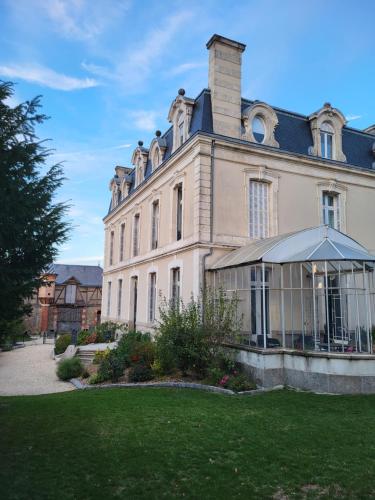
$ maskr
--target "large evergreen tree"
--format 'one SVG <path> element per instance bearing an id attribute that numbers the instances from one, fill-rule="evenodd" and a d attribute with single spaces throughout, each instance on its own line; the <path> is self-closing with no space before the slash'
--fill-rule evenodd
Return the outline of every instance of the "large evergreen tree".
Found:
<path id="1" fill-rule="evenodd" d="M 56 190 L 60 187 L 63 181 L 63 172 L 60 164 L 47 168 L 46 162 L 50 153 L 44 142 L 39 140 L 36 134 L 35 127 L 43 122 L 47 117 L 39 112 L 40 106 L 40 96 L 12 108 L 8 100 L 14 93 L 13 83 L 0 81 L 0 336 L 6 322 L 19 318 L 28 310 L 23 301 L 32 295 L 33 291 L 38 287 L 41 274 L 54 259 L 57 253 L 57 246 L 66 240 L 69 228 L 65 218 L 67 205 L 55 201 Z"/>

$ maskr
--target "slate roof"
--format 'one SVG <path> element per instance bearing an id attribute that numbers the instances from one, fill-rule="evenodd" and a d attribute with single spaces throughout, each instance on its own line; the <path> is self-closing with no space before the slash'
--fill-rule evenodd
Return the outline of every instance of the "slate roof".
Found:
<path id="1" fill-rule="evenodd" d="M 276 150 L 308 156 L 310 146 L 314 146 L 308 116 L 271 106 L 275 111 L 278 118 L 278 125 L 275 131 L 275 138 L 280 147 Z M 342 164 L 373 170 L 372 164 L 375 160 L 372 153 L 372 149 L 375 142 L 375 136 L 359 130 L 344 126 L 342 132 L 342 147 L 348 161 Z M 194 101 L 194 104 L 190 127 L 190 137 L 199 131 L 213 135 L 211 99 L 210 90 L 204 88 Z M 172 153 L 173 131 L 171 126 L 161 137 L 166 143 L 166 149 L 163 162 L 169 159 Z M 147 162 L 143 184 L 152 174 L 151 158 Z M 257 101 L 242 99 L 241 106 L 243 110 Z M 134 185 L 135 171 L 134 170 L 127 176 L 133 180 L 128 194 L 135 190 Z M 256 143 L 257 147 L 269 149 L 271 147 Z M 325 159 L 325 161 L 336 163 L 338 161 Z M 244 140 L 239 142 L 253 144 Z M 313 159 L 317 157 L 309 156 Z"/>
<path id="2" fill-rule="evenodd" d="M 89 286 L 102 287 L 102 276 L 103 270 L 100 266 L 78 265 L 52 264 L 48 269 L 48 273 L 57 275 L 56 280 L 56 284 L 62 284 L 71 278 L 75 278 L 81 285 L 85 286 Z"/>

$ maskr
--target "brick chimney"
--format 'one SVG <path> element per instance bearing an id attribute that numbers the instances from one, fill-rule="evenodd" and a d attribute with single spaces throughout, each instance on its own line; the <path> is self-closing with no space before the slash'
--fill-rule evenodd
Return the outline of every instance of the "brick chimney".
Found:
<path id="1" fill-rule="evenodd" d="M 207 48 L 209 51 L 209 88 L 211 91 L 211 97 L 213 121 L 213 128 L 215 133 L 236 138 L 241 138 L 241 65 L 242 53 L 247 46 L 216 34 L 211 37 L 207 44 Z"/>

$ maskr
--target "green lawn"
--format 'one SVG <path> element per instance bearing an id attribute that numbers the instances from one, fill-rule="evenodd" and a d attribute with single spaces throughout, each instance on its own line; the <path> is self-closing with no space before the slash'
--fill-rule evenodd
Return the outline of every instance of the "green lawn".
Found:
<path id="1" fill-rule="evenodd" d="M 115 389 L 104 390 L 76 391 L 45 396 L 0 398 L 0 495 L 2 499 L 17 498 L 34 499 L 179 498 L 216 499 L 245 498 L 375 498 L 375 396 L 340 397 L 281 391 L 252 397 L 228 396 L 188 390 L 162 389 Z"/>

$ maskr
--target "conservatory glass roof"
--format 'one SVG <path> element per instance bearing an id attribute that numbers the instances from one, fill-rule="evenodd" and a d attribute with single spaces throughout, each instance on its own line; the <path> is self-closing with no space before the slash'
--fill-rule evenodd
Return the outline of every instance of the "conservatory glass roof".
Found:
<path id="1" fill-rule="evenodd" d="M 375 261 L 375 255 L 369 253 L 367 249 L 348 236 L 328 226 L 323 225 L 314 228 L 310 228 L 295 232 L 264 239 L 254 241 L 238 249 L 234 250 L 221 258 L 209 268 L 213 270 L 243 265 L 257 262 L 274 263 L 308 262 L 317 261 Z"/>

